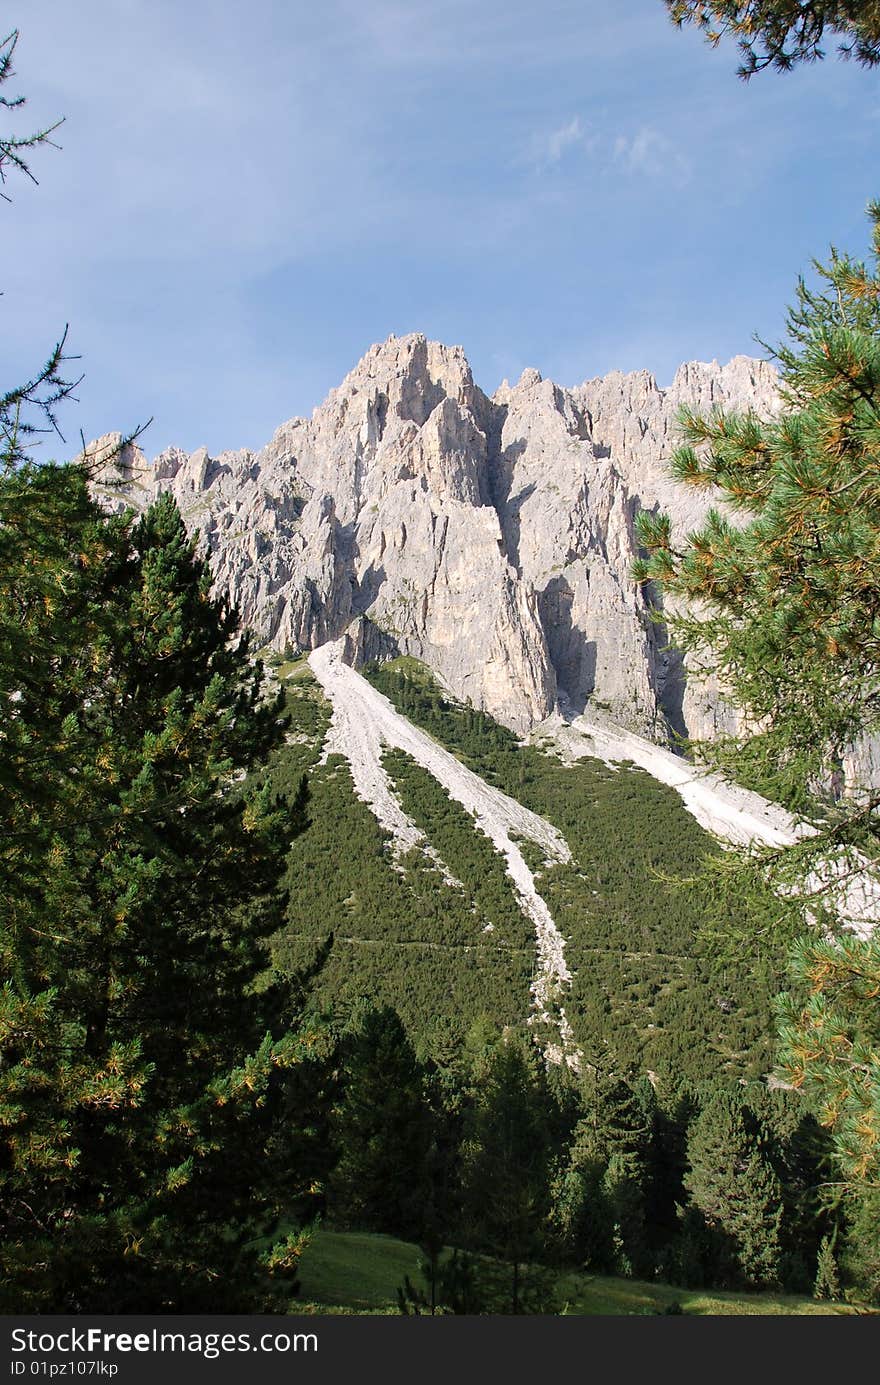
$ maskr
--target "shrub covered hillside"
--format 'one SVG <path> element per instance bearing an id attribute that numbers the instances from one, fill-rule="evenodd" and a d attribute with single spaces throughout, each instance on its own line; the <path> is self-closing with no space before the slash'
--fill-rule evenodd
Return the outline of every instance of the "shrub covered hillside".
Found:
<path id="1" fill-rule="evenodd" d="M 368 669 L 370 678 L 412 721 L 432 733 L 476 772 L 560 828 L 572 851 L 573 863 L 543 869 L 536 847 L 521 843 L 565 941 L 573 982 L 565 1007 L 586 1060 L 618 1070 L 646 1073 L 669 1088 L 686 1079 L 755 1077 L 770 1070 L 771 999 L 780 987 L 777 949 L 761 940 L 727 949 L 704 927 L 699 898 L 666 879 L 691 874 L 714 845 L 683 807 L 677 795 L 640 771 L 585 760 L 571 767 L 533 746 L 523 746 L 495 721 L 443 697 L 424 669 L 409 659 Z M 274 941 L 275 962 L 292 975 L 331 946 L 314 985 L 318 1000 L 345 1016 L 361 996 L 396 1007 L 421 1054 L 466 1033 L 481 1016 L 496 1024 L 522 1022 L 528 1015 L 535 954 L 533 931 L 521 914 L 500 857 L 469 816 L 429 775 L 400 752 L 387 753 L 384 761 L 405 811 L 422 829 L 455 882 L 427 854 L 416 849 L 397 862 L 370 809 L 356 798 L 346 762 L 339 756 L 318 764 L 329 708 L 305 663 L 287 683 L 292 729 L 268 771 L 274 788 L 290 790 L 309 772 L 311 826 L 293 842 L 290 859 L 291 898 L 286 925 Z"/>
<path id="2" fill-rule="evenodd" d="M 477 874 L 488 862 L 472 832 L 461 837 L 472 853 L 473 867 L 469 872 L 456 856 L 459 878 L 470 883 L 450 888 L 437 864 L 418 850 L 395 862 L 386 835 L 369 809 L 355 795 L 347 764 L 340 755 L 318 764 L 329 709 L 307 666 L 301 665 L 287 684 L 291 723 L 287 745 L 273 760 L 268 775 L 274 788 L 295 787 L 308 770 L 310 826 L 289 858 L 290 897 L 286 927 L 275 937 L 274 963 L 290 977 L 322 960 L 313 984 L 313 998 L 344 1020 L 363 997 L 395 1005 L 420 1047 L 428 1052 L 450 1022 L 461 1036 L 482 1015 L 498 1026 L 517 1022 L 526 1015 L 534 947 L 499 871 L 494 882 L 499 892 L 507 891 L 506 908 L 511 930 L 503 940 L 482 930 L 489 916 L 499 916 Z"/>

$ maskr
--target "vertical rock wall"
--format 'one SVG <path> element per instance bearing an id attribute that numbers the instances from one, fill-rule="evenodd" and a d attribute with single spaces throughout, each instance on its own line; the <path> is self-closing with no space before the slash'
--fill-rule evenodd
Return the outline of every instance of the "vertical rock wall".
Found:
<path id="1" fill-rule="evenodd" d="M 457 695 L 523 732 L 559 705 L 574 712 L 600 707 L 614 722 L 662 741 L 672 729 L 699 735 L 728 716 L 713 689 L 688 689 L 679 658 L 664 651 L 664 633 L 649 618 L 644 596 L 629 576 L 636 549 L 632 524 L 639 507 L 668 509 L 680 531 L 698 523 L 708 503 L 671 481 L 666 472 L 678 405 L 753 407 L 766 415 L 776 406 L 774 371 L 764 363 L 738 356 L 726 366 L 693 364 L 680 368 L 670 389 L 661 391 L 648 373 L 613 374 L 567 391 L 528 370 L 514 387 L 505 382 L 490 400 L 475 384 L 462 350 L 412 335 L 374 346 L 311 417 L 283 424 L 263 451 L 188 455 L 169 448 L 150 465 L 136 448 L 127 449 L 120 475 L 109 468 L 100 487 L 108 505 L 144 507 L 157 494 L 170 490 L 210 556 L 217 587 L 227 591 L 260 640 L 279 649 L 308 650 L 347 634 L 353 660 L 399 651 L 421 658 Z"/>

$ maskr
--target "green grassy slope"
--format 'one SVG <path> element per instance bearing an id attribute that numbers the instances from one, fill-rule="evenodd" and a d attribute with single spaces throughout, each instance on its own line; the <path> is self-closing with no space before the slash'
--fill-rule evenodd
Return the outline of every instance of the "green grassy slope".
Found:
<path id="1" fill-rule="evenodd" d="M 344 1311 L 354 1313 L 393 1313 L 397 1311 L 397 1285 L 402 1285 L 405 1274 L 418 1283 L 419 1249 L 413 1245 L 390 1237 L 351 1232 L 320 1231 L 315 1235 L 301 1262 L 301 1294 L 291 1307 L 294 1312 Z M 559 1277 L 556 1290 L 564 1313 L 580 1315 L 636 1315 L 662 1313 L 673 1304 L 678 1304 L 686 1315 L 829 1315 L 854 1312 L 849 1304 L 819 1303 L 804 1297 L 773 1294 L 747 1294 L 685 1289 L 666 1284 L 564 1271 Z"/>

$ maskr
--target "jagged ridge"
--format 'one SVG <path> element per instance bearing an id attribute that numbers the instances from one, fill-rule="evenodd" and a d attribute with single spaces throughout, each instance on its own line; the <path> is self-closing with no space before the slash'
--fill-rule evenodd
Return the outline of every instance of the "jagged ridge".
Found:
<path id="1" fill-rule="evenodd" d="M 122 482 L 106 488 L 108 504 L 143 506 L 164 490 L 173 492 L 190 530 L 200 530 L 219 587 L 227 591 L 261 641 L 281 649 L 308 650 L 345 635 L 352 663 L 384 653 L 409 653 L 425 662 L 457 696 L 518 731 L 526 731 L 560 704 L 577 713 L 590 702 L 625 727 L 663 740 L 668 725 L 691 734 L 710 733 L 721 714 L 716 695 L 687 690 L 678 661 L 663 652 L 664 632 L 649 621 L 644 596 L 630 579 L 636 509 L 662 505 L 683 529 L 698 521 L 707 503 L 669 480 L 664 470 L 679 405 L 751 407 L 768 414 L 776 405 L 776 375 L 768 364 L 746 358 L 683 366 L 665 391 L 645 372 L 611 375 L 565 390 L 530 370 L 489 398 L 475 384 L 463 351 L 411 335 L 374 346 L 310 418 L 285 422 L 259 453 L 165 450 L 150 466 L 137 448 L 126 449 Z"/>

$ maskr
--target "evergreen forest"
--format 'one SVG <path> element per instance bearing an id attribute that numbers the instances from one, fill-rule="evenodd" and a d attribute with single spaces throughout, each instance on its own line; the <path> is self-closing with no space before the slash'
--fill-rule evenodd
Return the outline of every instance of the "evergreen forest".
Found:
<path id="1" fill-rule="evenodd" d="M 562 997 L 576 1057 L 556 1051 L 532 1001 L 541 966 L 534 928 L 503 857 L 472 815 L 409 753 L 386 747 L 380 766 L 421 843 L 401 851 L 358 792 L 346 755 L 325 750 L 333 710 L 303 648 L 259 648 L 169 493 L 139 511 L 97 499 L 94 454 L 56 463 L 38 450 L 79 385 L 64 331 L 43 366 L 3 383 L 0 399 L 0 1314 L 383 1312 L 403 1316 L 640 1312 L 877 1312 L 880 1308 L 880 942 L 840 926 L 828 860 L 847 878 L 880 878 L 880 794 L 841 778 L 852 746 L 880 733 L 880 203 L 871 203 L 872 262 L 835 251 L 798 290 L 776 360 L 782 390 L 778 417 L 682 409 L 671 475 L 682 484 L 711 489 L 727 505 L 682 539 L 657 509 L 634 517 L 639 553 L 630 576 L 678 646 L 722 679 L 740 730 L 683 750 L 799 812 L 813 830 L 790 848 L 724 851 L 685 809 L 678 794 L 633 765 L 563 759 L 550 737 L 523 739 L 452 696 L 412 657 L 370 662 L 362 673 L 400 714 L 487 783 L 553 826 L 570 856 L 551 864 L 531 840 L 516 842 L 561 935 L 571 977 Z M 743 77 L 818 61 L 830 35 L 868 69 L 880 61 L 876 4 L 665 3 L 675 24 L 738 42 Z M 0 138 L 0 182 L 34 180 L 30 163 L 58 126 Z M 17 31 L 0 40 L 0 117 L 15 117 L 25 98 L 10 95 Z M 585 144 L 576 121 L 558 133 Z"/>

